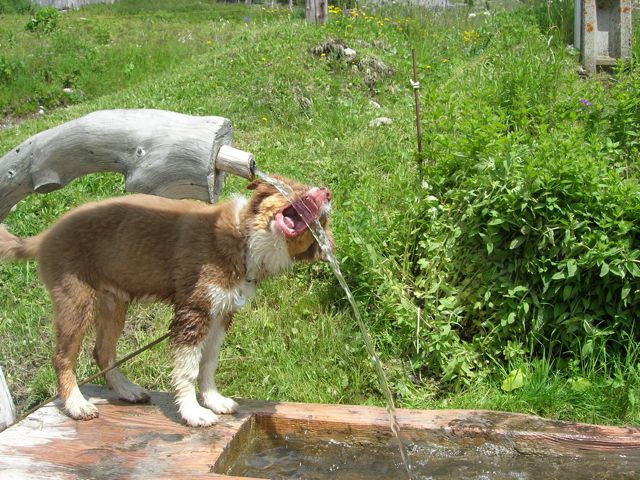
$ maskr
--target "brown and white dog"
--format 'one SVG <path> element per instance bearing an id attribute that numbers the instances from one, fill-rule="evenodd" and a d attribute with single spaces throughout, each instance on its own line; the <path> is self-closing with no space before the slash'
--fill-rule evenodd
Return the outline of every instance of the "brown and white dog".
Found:
<path id="1" fill-rule="evenodd" d="M 122 332 L 128 304 L 136 300 L 156 300 L 173 303 L 175 314 L 169 331 L 175 361 L 172 376 L 179 413 L 190 426 L 207 426 L 217 422 L 217 414 L 233 413 L 239 407 L 235 401 L 220 394 L 214 379 L 220 348 L 233 314 L 253 296 L 259 281 L 286 269 L 296 260 L 320 260 L 321 250 L 296 208 L 272 186 L 262 181 L 254 181 L 247 186 L 255 192 L 250 199 L 238 196 L 216 205 L 144 195 L 131 195 L 83 205 L 67 213 L 45 232 L 31 238 L 17 238 L 0 227 L 0 258 L 11 260 L 34 258 L 38 260 L 40 277 L 49 290 L 53 305 L 57 341 L 53 357 L 60 396 L 69 415 L 75 419 L 91 419 L 98 415 L 97 409 L 83 397 L 77 385 L 74 369 L 83 336 L 88 326 L 94 321 L 96 331 L 95 360 L 102 370 L 115 363 L 116 343 Z M 309 216 L 327 226 L 331 195 L 326 188 L 312 188 L 281 178 L 288 185 Z M 129 381 L 117 368 L 105 374 L 107 383 L 122 399 L 132 402 L 149 401 L 149 392 Z M 197 403 L 195 381 L 199 383 L 203 406 Z"/>

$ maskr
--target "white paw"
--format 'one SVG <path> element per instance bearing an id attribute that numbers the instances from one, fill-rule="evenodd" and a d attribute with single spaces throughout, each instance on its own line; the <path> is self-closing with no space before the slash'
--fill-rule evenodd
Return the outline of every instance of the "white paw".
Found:
<path id="1" fill-rule="evenodd" d="M 203 402 L 205 406 L 214 412 L 218 414 L 231 414 L 237 412 L 239 405 L 231 398 L 225 397 L 217 392 L 203 392 Z"/>
<path id="2" fill-rule="evenodd" d="M 189 426 L 198 427 L 210 426 L 218 422 L 218 417 L 210 410 L 197 405 L 198 406 L 191 406 L 188 408 L 180 409 L 180 413 L 182 417 Z"/>
<path id="3" fill-rule="evenodd" d="M 70 397 L 65 404 L 65 409 L 71 418 L 78 420 L 89 420 L 98 417 L 99 413 L 97 407 L 84 399 L 85 398 L 79 399 L 76 397 Z"/>

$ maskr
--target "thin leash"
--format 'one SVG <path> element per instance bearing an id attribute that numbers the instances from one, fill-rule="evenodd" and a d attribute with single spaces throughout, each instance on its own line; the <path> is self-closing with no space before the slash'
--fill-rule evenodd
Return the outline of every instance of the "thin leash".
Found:
<path id="1" fill-rule="evenodd" d="M 84 385 L 93 381 L 99 377 L 123 364 L 124 363 L 165 340 L 169 337 L 170 332 L 167 332 L 148 344 L 129 354 L 117 361 L 112 365 L 85 379 L 78 384 L 78 387 Z M 33 413 L 47 404 L 52 402 L 58 398 L 59 394 L 58 393 L 50 397 L 20 416 L 14 424 L 17 424 Z"/>

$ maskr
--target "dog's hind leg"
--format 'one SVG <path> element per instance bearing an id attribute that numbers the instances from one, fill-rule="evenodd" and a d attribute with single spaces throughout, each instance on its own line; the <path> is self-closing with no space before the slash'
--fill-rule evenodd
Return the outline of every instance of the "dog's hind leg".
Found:
<path id="1" fill-rule="evenodd" d="M 103 293 L 98 300 L 95 319 L 96 341 L 93 356 L 101 370 L 111 367 L 116 362 L 116 348 L 117 342 L 123 330 L 128 304 L 111 294 Z M 105 373 L 105 379 L 110 388 L 114 390 L 121 399 L 135 403 L 146 403 L 151 399 L 148 391 L 129 381 L 117 367 Z"/>
<path id="2" fill-rule="evenodd" d="M 217 414 L 228 414 L 236 412 L 238 408 L 238 404 L 232 399 L 224 396 L 218 392 L 215 380 L 215 375 L 218 364 L 220 350 L 226 334 L 226 328 L 230 322 L 230 318 L 213 318 L 210 328 L 204 344 L 198 379 L 204 405 Z"/>
<path id="3" fill-rule="evenodd" d="M 85 331 L 90 324 L 94 314 L 95 300 L 95 292 L 90 287 L 74 278 L 66 277 L 50 291 L 54 308 L 54 320 L 57 340 L 53 356 L 53 363 L 57 377 L 59 397 L 64 401 L 65 409 L 70 416 L 75 419 L 89 420 L 98 416 L 98 409 L 84 398 L 78 387 L 74 370 L 79 351 Z"/>

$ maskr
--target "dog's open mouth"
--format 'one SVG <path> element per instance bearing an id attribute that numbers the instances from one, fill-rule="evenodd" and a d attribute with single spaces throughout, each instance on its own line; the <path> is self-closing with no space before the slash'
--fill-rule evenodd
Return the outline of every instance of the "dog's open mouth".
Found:
<path id="1" fill-rule="evenodd" d="M 284 207 L 277 213 L 275 219 L 277 225 L 287 238 L 294 238 L 302 233 L 307 228 L 307 224 L 312 222 L 318 219 L 328 211 L 331 196 L 328 190 L 324 187 L 318 188 L 317 187 L 310 190 L 307 194 Z"/>

